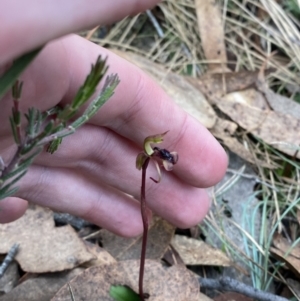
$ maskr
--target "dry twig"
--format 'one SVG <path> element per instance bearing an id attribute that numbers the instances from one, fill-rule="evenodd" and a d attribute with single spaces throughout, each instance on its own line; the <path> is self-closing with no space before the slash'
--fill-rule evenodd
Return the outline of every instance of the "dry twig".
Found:
<path id="1" fill-rule="evenodd" d="M 19 248 L 19 244 L 14 244 L 11 248 L 6 256 L 3 261 L 0 267 L 0 279 L 3 276 L 10 263 L 14 260 L 14 256 L 15 257 L 17 253 Z"/>
<path id="2" fill-rule="evenodd" d="M 256 289 L 250 286 L 231 278 L 227 277 L 222 277 L 218 279 L 212 279 L 199 277 L 199 281 L 201 286 L 201 288 L 206 288 L 220 290 L 232 291 L 243 294 L 247 296 L 258 300 L 265 301 L 288 301 L 288 299 L 266 292 Z"/>

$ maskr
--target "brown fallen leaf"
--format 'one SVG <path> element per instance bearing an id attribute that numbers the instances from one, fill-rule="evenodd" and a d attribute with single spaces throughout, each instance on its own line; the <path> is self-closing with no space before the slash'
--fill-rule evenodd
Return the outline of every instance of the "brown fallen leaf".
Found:
<path id="1" fill-rule="evenodd" d="M 246 89 L 246 90 L 235 92 L 237 93 L 232 93 L 228 94 L 235 98 L 235 102 L 237 103 L 241 103 L 262 110 L 268 110 L 269 108 L 268 103 L 260 92 L 254 89 Z"/>
<path id="2" fill-rule="evenodd" d="M 240 71 L 238 72 L 216 73 L 207 73 L 199 78 L 186 77 L 187 80 L 195 87 L 200 90 L 203 94 L 207 96 L 210 103 L 214 103 L 214 98 L 219 98 L 229 93 L 234 92 L 243 91 L 252 88 L 256 87 L 259 74 L 259 71 Z M 271 74 L 274 70 L 270 68 L 270 69 L 265 70 L 265 75 Z"/>
<path id="3" fill-rule="evenodd" d="M 195 239 L 180 235 L 175 235 L 171 243 L 174 248 L 175 248 L 186 265 L 199 265 L 222 266 L 231 266 L 231 260 L 220 250 L 214 248 L 205 243 L 204 241 Z"/>
<path id="4" fill-rule="evenodd" d="M 265 74 L 262 72 L 260 72 L 259 75 L 256 85 L 259 91 L 261 91 L 265 98 L 266 98 L 269 105 L 275 112 L 282 113 L 288 115 L 290 115 L 297 119 L 300 119 L 300 104 L 293 100 L 282 95 L 278 94 L 274 92 L 270 89 L 269 88 L 266 81 L 265 80 Z"/>
<path id="5" fill-rule="evenodd" d="M 286 263 L 289 268 L 299 277 L 300 277 L 300 246 L 298 245 L 294 245 L 294 246 L 285 238 L 282 235 L 278 233 L 274 236 L 273 241 L 273 245 L 276 247 L 271 247 L 270 250 L 273 255 L 280 260 Z"/>
<path id="6" fill-rule="evenodd" d="M 274 168 L 274 166 L 262 160 L 257 159 L 243 144 L 239 142 L 237 138 L 233 136 L 235 129 L 237 126 L 236 124 L 230 121 L 225 119 L 217 118 L 217 121 L 214 127 L 210 131 L 216 138 L 221 139 L 221 143 L 227 147 L 233 152 L 248 162 L 259 165 L 263 167 Z"/>
<path id="7" fill-rule="evenodd" d="M 167 70 L 162 66 L 153 62 L 150 60 L 139 55 L 127 52 L 122 52 L 118 50 L 114 50 L 116 53 L 139 67 L 158 83 L 173 100 L 182 108 L 206 127 L 209 128 L 213 127 L 215 122 L 216 114 L 201 92 L 191 84 L 182 76 Z"/>
<path id="8" fill-rule="evenodd" d="M 162 259 L 166 262 L 171 266 L 171 265 L 175 265 L 180 264 L 185 265 L 182 259 L 179 254 L 171 244 L 170 244 L 167 249 Z"/>
<path id="9" fill-rule="evenodd" d="M 86 241 L 84 241 L 85 245 L 86 245 L 87 249 L 90 253 L 94 255 L 95 259 L 94 259 L 83 264 L 80 266 L 87 268 L 89 267 L 102 265 L 107 264 L 115 263 L 116 261 L 116 259 L 111 256 L 105 249 L 100 247 L 96 244 L 90 243 Z"/>
<path id="10" fill-rule="evenodd" d="M 221 12 L 218 3 L 214 0 L 196 0 L 195 2 L 198 24 L 201 40 L 202 46 L 206 59 L 210 62 L 208 66 L 210 71 L 223 71 L 227 70 L 226 64 L 227 62 L 226 49 L 224 39 L 224 32 Z M 212 63 L 214 61 L 217 63 Z"/>
<path id="11" fill-rule="evenodd" d="M 134 238 L 126 238 L 120 237 L 102 228 L 101 233 L 101 241 L 104 249 L 108 251 L 115 259 L 119 260 L 140 259 L 141 254 L 142 235 L 138 236 Z M 149 227 L 146 254 L 146 258 L 151 259 L 160 259 L 165 252 L 175 232 L 175 227 L 163 219 L 157 216 L 154 216 Z"/>
<path id="12" fill-rule="evenodd" d="M 17 286 L 9 293 L 1 297 L 0 296 L 0 301 L 48 301 L 57 293 L 59 289 L 72 279 L 84 271 L 82 268 L 75 268 L 74 270 L 62 272 L 44 274 L 34 278 L 29 279 Z"/>
<path id="13" fill-rule="evenodd" d="M 130 287 L 138 293 L 139 260 L 127 260 L 118 262 L 114 264 L 98 267 L 92 267 L 84 271 L 81 275 L 70 281 L 70 285 L 72 289 L 75 300 L 104 301 L 115 301 L 109 295 L 110 285 L 126 285 Z M 197 277 L 183 266 L 179 265 L 167 268 L 162 266 L 160 262 L 152 260 L 146 260 L 145 266 L 144 287 L 144 292 L 150 294 L 150 300 L 155 301 L 163 301 L 167 300 L 178 301 L 199 301 L 199 283 Z M 70 301 L 70 292 L 66 284 L 50 301 Z"/>
<path id="14" fill-rule="evenodd" d="M 247 131 L 261 139 L 268 144 L 270 144 L 275 148 L 287 154 L 292 156 L 295 154 L 295 150 L 300 146 L 300 119 L 297 119 L 293 116 L 275 112 L 270 110 L 264 110 L 248 105 L 246 100 L 241 101 L 241 95 L 238 91 L 234 93 L 231 93 L 221 98 L 217 105 L 221 111 L 229 116 L 234 121 Z M 300 158 L 300 153 L 298 153 L 296 158 Z"/>
<path id="15" fill-rule="evenodd" d="M 17 220 L 7 224 L 0 224 L 0 254 L 7 253 L 11 246 L 16 242 L 20 245 L 19 250 L 15 258 L 17 262 L 21 265 L 22 269 L 27 272 L 38 273 L 61 271 L 67 269 L 71 269 L 94 258 L 92 254 L 88 252 L 83 241 L 77 235 L 75 231 L 71 226 L 55 227 L 53 217 L 52 211 L 35 205 L 30 205 L 24 216 Z"/>
<path id="16" fill-rule="evenodd" d="M 284 96 L 278 94 L 269 89 L 265 91 L 265 95 L 271 108 L 276 112 L 287 114 L 299 119 L 300 117 L 300 104 L 295 101 L 291 99 Z"/>

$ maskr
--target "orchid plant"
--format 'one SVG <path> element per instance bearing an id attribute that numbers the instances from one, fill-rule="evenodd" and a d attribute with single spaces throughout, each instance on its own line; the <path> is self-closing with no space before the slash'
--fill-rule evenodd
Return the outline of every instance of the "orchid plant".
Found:
<path id="1" fill-rule="evenodd" d="M 143 225 L 143 235 L 141 255 L 140 263 L 139 284 L 139 294 L 142 301 L 149 297 L 143 291 L 143 282 L 147 240 L 149 223 L 147 215 L 146 192 L 146 171 L 151 158 L 156 166 L 159 176 L 158 180 L 153 179 L 155 178 L 149 177 L 156 183 L 160 183 L 162 176 L 160 167 L 163 166 L 167 171 L 171 171 L 178 160 L 178 156 L 177 152 L 170 152 L 166 149 L 163 149 L 156 146 L 152 147 L 152 144 L 158 144 L 163 142 L 164 138 L 168 131 L 161 134 L 156 135 L 147 137 L 144 141 L 144 151 L 138 154 L 136 161 L 136 167 L 138 170 L 142 170 L 141 200 L 141 213 Z"/>

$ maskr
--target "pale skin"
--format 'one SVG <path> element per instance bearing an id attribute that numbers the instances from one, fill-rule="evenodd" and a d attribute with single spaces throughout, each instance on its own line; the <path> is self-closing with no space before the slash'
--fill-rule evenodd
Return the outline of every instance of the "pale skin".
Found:
<path id="1" fill-rule="evenodd" d="M 1 22 L 0 41 L 0 71 L 15 58 L 27 51 L 52 40 L 21 77 L 24 83 L 21 111 L 26 112 L 29 107 L 37 107 L 44 111 L 58 104 L 63 106 L 71 101 L 78 88 L 82 83 L 98 55 L 108 56 L 109 73 L 118 73 L 121 81 L 114 95 L 91 120 L 71 136 L 65 138 L 58 151 L 53 155 L 44 152 L 37 158 L 20 184 L 20 188 L 15 197 L 8 198 L 1 201 L 0 222 L 5 223 L 13 221 L 24 214 L 29 202 L 79 216 L 120 235 L 130 237 L 142 233 L 143 229 L 140 211 L 139 202 L 128 195 L 139 198 L 142 173 L 135 168 L 135 158 L 143 147 L 143 141 L 147 136 L 161 133 L 170 130 L 161 146 L 179 154 L 179 160 L 172 172 L 164 172 L 160 185 L 148 180 L 146 194 L 149 208 L 178 227 L 186 228 L 196 224 L 202 220 L 210 207 L 210 201 L 205 189 L 221 180 L 225 172 L 227 164 L 227 157 L 224 150 L 207 129 L 186 113 L 171 100 L 160 87 L 139 69 L 111 52 L 75 35 L 65 35 L 79 30 L 113 22 L 127 15 L 132 15 L 151 7 L 156 4 L 158 0 L 96 0 L 91 1 L 71 0 L 60 1 L 18 0 L 10 0 L 0 4 L 0 18 Z M 6 162 L 15 150 L 8 119 L 12 105 L 10 92 L 1 101 L 0 154 Z M 154 165 L 150 164 L 148 175 L 157 178 Z"/>

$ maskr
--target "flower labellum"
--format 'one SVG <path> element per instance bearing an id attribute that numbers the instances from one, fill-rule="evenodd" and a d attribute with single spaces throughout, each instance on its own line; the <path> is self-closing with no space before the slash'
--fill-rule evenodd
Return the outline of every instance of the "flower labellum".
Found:
<path id="1" fill-rule="evenodd" d="M 157 144 L 163 142 L 164 137 L 168 131 L 164 132 L 164 133 L 147 137 L 144 141 L 144 152 L 139 153 L 136 159 L 136 168 L 141 171 L 143 165 L 149 157 L 153 158 L 158 172 L 159 178 L 158 180 L 151 178 L 156 183 L 160 182 L 161 178 L 161 174 L 159 162 L 167 171 L 171 171 L 178 160 L 178 156 L 177 152 L 170 152 L 166 149 L 164 149 L 157 147 L 152 147 L 151 143 L 152 144 Z"/>

